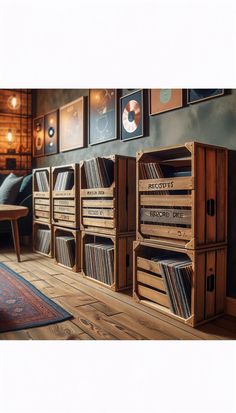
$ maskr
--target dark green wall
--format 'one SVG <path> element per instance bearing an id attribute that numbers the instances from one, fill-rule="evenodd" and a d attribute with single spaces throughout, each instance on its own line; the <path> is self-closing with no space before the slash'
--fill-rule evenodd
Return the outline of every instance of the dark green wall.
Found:
<path id="1" fill-rule="evenodd" d="M 236 150 L 236 90 L 232 90 L 227 95 L 189 106 L 173 111 L 154 116 L 149 118 L 148 133 L 149 136 L 126 142 L 125 143 L 118 140 L 97 145 L 87 148 L 36 159 L 34 165 L 35 167 L 52 166 L 75 162 L 95 156 L 104 155 L 109 155 L 114 153 L 135 156 L 136 152 L 143 148 L 171 145 L 188 141 L 195 140 L 218 145 L 225 146 L 233 150 L 230 154 L 229 177 L 229 243 L 228 266 L 228 278 L 227 285 L 228 295 L 236 297 L 236 251 L 233 250 L 236 243 L 236 201 L 235 197 L 236 191 L 235 178 L 236 176 L 236 160 L 234 150 Z M 35 91 L 34 102 L 34 115 L 38 116 L 57 108 L 83 95 L 88 95 L 88 89 L 43 89 Z M 124 90 L 120 92 L 125 95 L 128 90 Z"/>

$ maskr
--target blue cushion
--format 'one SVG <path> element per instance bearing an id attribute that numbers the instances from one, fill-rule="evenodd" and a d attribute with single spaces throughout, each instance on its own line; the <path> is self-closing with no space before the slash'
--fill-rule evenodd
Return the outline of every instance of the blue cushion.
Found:
<path id="1" fill-rule="evenodd" d="M 19 191 L 23 178 L 24 177 L 18 177 L 12 173 L 6 177 L 0 188 L 0 204 L 7 204 L 14 205 L 16 201 Z"/>
<path id="2" fill-rule="evenodd" d="M 32 174 L 30 174 L 28 175 L 23 177 L 23 180 L 20 187 L 19 192 L 17 199 L 17 202 L 20 202 L 26 198 L 30 195 L 32 194 Z"/>

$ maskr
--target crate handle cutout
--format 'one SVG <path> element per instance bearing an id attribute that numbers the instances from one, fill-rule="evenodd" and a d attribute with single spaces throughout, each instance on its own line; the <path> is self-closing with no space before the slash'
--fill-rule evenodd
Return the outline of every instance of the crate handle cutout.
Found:
<path id="1" fill-rule="evenodd" d="M 208 276 L 207 279 L 207 291 L 212 292 L 214 291 L 215 285 L 215 276 L 216 275 L 212 274 Z"/>
<path id="2" fill-rule="evenodd" d="M 207 202 L 207 214 L 211 216 L 214 216 L 215 214 L 215 200 L 211 198 L 212 199 L 208 199 Z"/>

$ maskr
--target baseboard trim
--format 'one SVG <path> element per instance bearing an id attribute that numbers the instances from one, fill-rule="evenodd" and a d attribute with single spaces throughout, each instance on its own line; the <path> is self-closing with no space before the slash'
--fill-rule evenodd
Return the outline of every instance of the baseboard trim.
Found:
<path id="1" fill-rule="evenodd" d="M 225 312 L 226 314 L 231 315 L 236 317 L 236 300 L 235 298 L 227 297 L 226 298 L 226 307 Z"/>

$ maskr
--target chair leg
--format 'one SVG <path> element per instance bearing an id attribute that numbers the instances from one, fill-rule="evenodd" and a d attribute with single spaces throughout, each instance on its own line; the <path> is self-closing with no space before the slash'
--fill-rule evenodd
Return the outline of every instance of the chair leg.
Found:
<path id="1" fill-rule="evenodd" d="M 19 237 L 18 224 L 17 220 L 12 220 L 11 222 L 12 232 L 14 244 L 15 250 L 17 257 L 18 262 L 20 262 L 20 246 Z"/>

